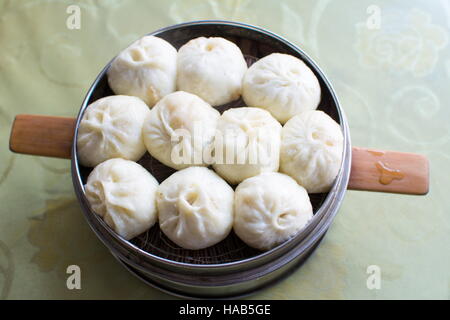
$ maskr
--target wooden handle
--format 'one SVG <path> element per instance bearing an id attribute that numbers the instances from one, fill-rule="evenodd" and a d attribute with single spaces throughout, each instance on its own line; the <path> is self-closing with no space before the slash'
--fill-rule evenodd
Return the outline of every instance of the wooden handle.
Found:
<path id="1" fill-rule="evenodd" d="M 348 189 L 422 195 L 428 193 L 429 187 L 429 166 L 427 158 L 417 154 L 375 150 L 353 147 L 352 152 L 352 163 L 350 179 Z M 10 140 L 10 148 L 12 152 L 43 156 L 63 158 L 70 158 L 76 119 L 72 118 L 30 115 L 17 115 L 13 124 Z"/>
<path id="2" fill-rule="evenodd" d="M 49 116 L 29 115 L 16 115 L 12 128 L 9 146 L 11 151 L 19 153 L 42 156 L 71 159 L 71 149 L 75 127 L 76 119 L 72 118 Z"/>
<path id="3" fill-rule="evenodd" d="M 349 184 L 347 189 L 398 193 L 420 195 L 424 195 L 428 193 L 429 189 L 429 164 L 428 160 L 425 156 L 417 154 L 389 151 L 384 151 L 353 147 L 352 150 L 352 164 Z"/>

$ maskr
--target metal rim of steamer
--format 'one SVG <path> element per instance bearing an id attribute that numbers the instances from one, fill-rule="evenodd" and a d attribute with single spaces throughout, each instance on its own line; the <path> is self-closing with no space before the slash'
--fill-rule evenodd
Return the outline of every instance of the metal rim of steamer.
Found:
<path id="1" fill-rule="evenodd" d="M 149 34 L 158 35 L 168 31 L 176 31 L 185 28 L 208 25 L 232 27 L 261 35 L 283 43 L 300 56 L 312 69 L 327 88 L 333 100 L 344 136 L 344 144 L 343 159 L 338 177 L 324 201 L 306 228 L 293 238 L 273 249 L 243 260 L 217 264 L 197 264 L 175 261 L 163 258 L 144 251 L 128 241 L 121 238 L 97 215 L 92 212 L 86 197 L 78 163 L 76 147 L 79 123 L 91 97 L 101 79 L 105 76 L 111 62 L 102 70 L 88 91 L 78 115 L 74 137 L 71 165 L 74 188 L 78 199 L 82 207 L 86 219 L 91 228 L 105 245 L 121 263 L 127 265 L 127 269 L 145 282 L 162 290 L 184 297 L 225 297 L 240 296 L 262 288 L 280 278 L 288 271 L 286 266 L 296 264 L 312 252 L 326 232 L 338 210 L 344 197 L 350 175 L 351 159 L 351 145 L 348 124 L 333 88 L 325 75 L 313 60 L 299 48 L 287 40 L 267 30 L 246 24 L 227 21 L 208 20 L 183 23 L 167 27 Z"/>

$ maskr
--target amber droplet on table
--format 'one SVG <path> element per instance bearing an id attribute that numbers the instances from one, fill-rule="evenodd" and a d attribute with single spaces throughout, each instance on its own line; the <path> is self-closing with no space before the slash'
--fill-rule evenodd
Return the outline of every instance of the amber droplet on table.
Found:
<path id="1" fill-rule="evenodd" d="M 380 175 L 379 182 L 384 185 L 387 185 L 391 183 L 394 179 L 396 180 L 400 180 L 404 178 L 405 174 L 399 170 L 390 168 L 384 163 L 380 161 L 379 161 L 374 164 L 380 173 Z"/>
<path id="2" fill-rule="evenodd" d="M 383 151 L 372 150 L 368 150 L 366 151 L 375 156 L 382 156 L 386 153 Z"/>

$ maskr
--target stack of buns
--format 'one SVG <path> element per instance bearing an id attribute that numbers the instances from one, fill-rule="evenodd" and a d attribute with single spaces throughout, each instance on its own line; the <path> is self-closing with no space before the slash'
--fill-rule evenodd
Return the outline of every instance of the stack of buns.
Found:
<path id="1" fill-rule="evenodd" d="M 157 223 L 168 238 L 182 248 L 195 250 L 213 246 L 227 237 L 231 230 L 249 246 L 262 250 L 269 250 L 293 237 L 306 226 L 314 215 L 308 193 L 326 193 L 332 186 L 341 166 L 343 149 L 343 135 L 339 124 L 322 111 L 316 110 L 321 100 L 321 88 L 318 79 L 303 61 L 287 54 L 273 53 L 260 59 L 248 68 L 243 53 L 232 41 L 217 37 L 192 39 L 177 50 L 165 40 L 152 36 L 145 36 L 120 53 L 113 61 L 108 71 L 108 82 L 115 95 L 99 99 L 88 106 L 81 120 L 77 140 L 77 152 L 81 166 L 94 167 L 87 180 L 85 191 L 93 212 L 101 216 L 112 229 L 125 239 L 129 240 L 145 232 Z M 178 170 L 159 184 L 149 171 L 136 162 L 148 151 L 151 156 L 167 166 Z M 245 106 L 229 109 L 221 114 L 216 108 L 242 98 Z"/>

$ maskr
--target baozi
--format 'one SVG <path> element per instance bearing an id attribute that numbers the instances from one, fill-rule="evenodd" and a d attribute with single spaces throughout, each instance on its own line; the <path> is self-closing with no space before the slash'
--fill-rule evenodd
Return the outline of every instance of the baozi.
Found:
<path id="1" fill-rule="evenodd" d="M 313 215 L 312 206 L 308 195 L 305 189 L 296 183 L 295 180 L 286 175 L 274 172 L 260 174 L 260 175 L 244 180 L 236 189 L 235 194 L 235 217 L 233 229 L 240 239 L 250 246 L 262 250 L 268 250 L 284 242 L 299 232 L 306 225 Z"/>
<path id="2" fill-rule="evenodd" d="M 322 111 L 307 111 L 296 116 L 289 120 L 284 126 L 282 130 L 282 139 L 281 146 L 280 167 L 281 171 L 291 176 L 310 193 L 316 193 L 327 192 L 331 187 L 339 171 L 341 165 L 343 152 L 343 135 L 340 126 L 330 117 Z"/>
<path id="3" fill-rule="evenodd" d="M 148 171 L 138 164 L 132 161 L 121 159 L 110 159 L 96 166 L 90 174 L 85 187 L 85 193 L 93 211 L 104 219 L 106 223 L 121 236 L 127 240 L 131 239 L 149 229 L 157 221 L 156 204 L 155 200 L 158 183 L 156 180 Z"/>
<path id="4" fill-rule="evenodd" d="M 151 155 L 164 164 L 175 169 L 182 169 L 194 165 L 205 165 L 205 160 L 213 161 L 210 159 L 205 159 L 204 154 L 207 155 L 211 149 L 220 113 L 194 94 L 179 91 L 168 95 L 158 102 L 150 112 L 145 121 L 143 128 L 143 137 L 145 145 Z"/>
<path id="5" fill-rule="evenodd" d="M 177 62 L 178 70 L 177 81 L 178 89 L 195 94 L 213 106 L 221 105 L 230 102 L 239 98 L 242 90 L 242 80 L 247 69 L 247 65 L 242 53 L 238 46 L 224 38 L 216 37 L 204 38 L 206 37 L 199 37 L 188 42 L 179 49 Z"/>
<path id="6" fill-rule="evenodd" d="M 273 53 L 259 60 L 250 67 L 246 73 L 243 82 L 243 98 L 246 104 L 251 107 L 259 107 L 267 110 L 278 120 L 283 124 L 292 117 L 301 112 L 309 110 L 315 110 L 319 104 L 321 97 L 321 90 L 319 82 L 314 74 L 303 61 L 293 56 L 279 53 Z"/>
<path id="7" fill-rule="evenodd" d="M 233 219 L 233 206 L 234 192 L 232 188 L 213 171 L 203 167 L 191 167 L 174 173 L 161 184 L 157 192 L 157 204 L 160 227 L 164 234 L 171 240 L 182 248 L 191 249 L 202 249 L 213 245 L 224 239 L 229 233 L 232 227 Z"/>
<path id="8" fill-rule="evenodd" d="M 113 158 L 122 158 L 135 161 L 139 160 L 144 154 L 146 150 L 142 137 L 142 128 L 144 120 L 150 111 L 147 105 L 140 98 L 129 96 L 109 96 L 98 100 L 88 106 L 80 122 L 78 131 L 77 148 L 77 152 L 80 163 L 85 166 L 92 167 L 106 160 Z"/>
<path id="9" fill-rule="evenodd" d="M 239 108 L 232 108 L 224 112 L 218 121 L 217 132 L 215 143 L 215 162 L 213 166 L 217 173 L 232 184 L 236 184 L 247 178 L 269 171 L 278 171 L 279 165 L 279 157 L 281 133 L 282 128 L 279 122 L 274 119 L 267 111 L 258 108 L 243 107 Z"/>
<path id="10" fill-rule="evenodd" d="M 177 50 L 168 42 L 160 38 L 153 36 L 145 36 L 132 44 L 118 55 L 113 61 L 107 73 L 109 85 L 116 94 L 130 95 L 139 97 L 151 107 L 163 97 L 176 90 L 176 72 Z"/>

